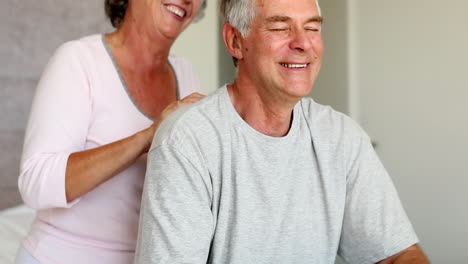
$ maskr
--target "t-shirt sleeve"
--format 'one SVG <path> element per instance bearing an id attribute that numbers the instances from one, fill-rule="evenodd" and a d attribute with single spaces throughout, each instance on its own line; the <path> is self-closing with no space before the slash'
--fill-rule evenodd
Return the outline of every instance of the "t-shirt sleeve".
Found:
<path id="1" fill-rule="evenodd" d="M 214 230 L 214 222 L 211 210 L 211 183 L 203 178 L 198 168 L 196 159 L 187 158 L 173 147 L 163 145 L 153 148 L 148 155 L 148 165 L 142 199 L 137 247 L 135 257 L 135 263 L 159 263 L 163 264 L 182 263 L 207 263 L 211 240 Z"/>
<path id="2" fill-rule="evenodd" d="M 44 71 L 38 84 L 32 106 L 26 131 L 22 157 L 20 166 L 19 189 L 25 203 L 29 206 L 36 209 L 42 209 L 60 207 L 69 207 L 78 202 L 78 199 L 71 203 L 67 203 L 65 191 L 65 175 L 68 158 L 71 153 L 84 150 L 85 143 L 91 114 L 91 105 L 90 82 L 81 56 L 78 41 L 67 42 L 59 48 L 50 60 Z"/>
<path id="3" fill-rule="evenodd" d="M 363 131 L 357 128 L 350 141 L 355 143 L 349 148 L 348 161 L 347 190 L 342 232 L 338 254 L 348 263 L 356 263 L 361 264 L 377 262 L 393 255 L 417 243 L 418 239 L 403 208 L 394 185 L 374 150 L 368 137 Z"/>

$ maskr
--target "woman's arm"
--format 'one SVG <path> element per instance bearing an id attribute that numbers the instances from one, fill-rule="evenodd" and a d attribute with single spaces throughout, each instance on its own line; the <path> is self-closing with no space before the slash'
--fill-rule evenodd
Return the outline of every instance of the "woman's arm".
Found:
<path id="1" fill-rule="evenodd" d="M 67 202 L 70 202 L 81 196 L 130 166 L 143 154 L 147 152 L 151 144 L 155 132 L 162 121 L 171 113 L 179 108 L 196 102 L 205 96 L 198 93 L 194 93 L 181 100 L 170 104 L 162 113 L 159 119 L 150 127 L 129 137 L 97 148 L 70 154 L 67 164 L 65 184 Z"/>
<path id="2" fill-rule="evenodd" d="M 65 189 L 67 203 L 71 202 L 86 193 L 95 188 L 99 185 L 125 169 L 135 162 L 140 155 L 144 153 L 150 133 L 151 127 L 145 130 L 124 139 L 96 148 L 79 152 L 72 153 L 67 162 L 65 178 Z"/>

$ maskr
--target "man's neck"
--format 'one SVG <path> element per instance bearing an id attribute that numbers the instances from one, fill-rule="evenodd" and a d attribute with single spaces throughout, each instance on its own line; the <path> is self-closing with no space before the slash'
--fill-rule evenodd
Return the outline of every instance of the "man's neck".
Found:
<path id="1" fill-rule="evenodd" d="M 281 99 L 267 94 L 261 94 L 262 90 L 251 87 L 245 83 L 240 83 L 237 79 L 233 84 L 228 86 L 228 92 L 232 103 L 235 109 L 245 122 L 246 122 L 253 128 L 263 134 L 274 137 L 283 137 L 288 133 L 292 123 L 294 106 L 297 101 L 288 103 Z"/>

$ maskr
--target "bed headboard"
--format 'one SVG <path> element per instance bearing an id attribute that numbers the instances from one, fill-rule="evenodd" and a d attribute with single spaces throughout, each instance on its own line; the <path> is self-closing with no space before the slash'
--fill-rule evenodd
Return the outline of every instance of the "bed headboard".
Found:
<path id="1" fill-rule="evenodd" d="M 4 119 L 2 116 L 2 122 L 0 122 L 0 150 L 2 154 L 0 156 L 0 210 L 20 204 L 22 201 L 18 189 L 17 184 L 19 172 L 19 166 L 23 142 L 24 127 L 27 117 L 26 111 L 29 111 L 29 106 L 26 106 L 26 110 L 20 110 L 16 103 L 18 95 L 12 92 L 15 88 L 20 89 L 23 87 L 19 87 L 17 82 L 13 82 L 4 78 L 0 78 L 3 86 L 0 95 L 1 101 L 5 100 L 8 103 L 0 103 L 0 116 L 3 113 L 8 113 Z M 30 101 L 29 96 L 26 96 L 22 95 L 24 99 Z M 25 123 L 21 125 L 19 122 Z M 4 109 L 5 107 L 10 109 Z"/>
<path id="2" fill-rule="evenodd" d="M 21 198 L 18 190 L 16 186 L 10 187 L 6 186 L 8 187 L 0 187 L 0 210 L 14 206 L 22 203 L 22 199 Z"/>
<path id="3" fill-rule="evenodd" d="M 19 5 L 17 1 L 4 1 L 0 10 L 0 16 L 5 27 L 10 28 L 2 38 L 2 45 L 0 45 L 0 60 L 5 67 L 0 67 L 0 162 L 0 209 L 22 203 L 17 187 L 17 182 L 20 158 L 22 149 L 24 133 L 35 88 L 45 65 L 53 53 L 61 43 L 92 34 L 107 32 L 111 32 L 112 28 L 105 17 L 104 2 L 92 0 L 74 1 L 70 0 L 64 1 L 47 1 L 23 0 Z"/>

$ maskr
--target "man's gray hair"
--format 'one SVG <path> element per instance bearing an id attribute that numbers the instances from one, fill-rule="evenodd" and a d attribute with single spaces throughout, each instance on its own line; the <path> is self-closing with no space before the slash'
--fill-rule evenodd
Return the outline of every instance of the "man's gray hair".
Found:
<path id="1" fill-rule="evenodd" d="M 224 22 L 230 23 L 233 27 L 237 29 L 244 38 L 248 35 L 250 25 L 255 16 L 255 12 L 256 10 L 255 6 L 256 0 L 221 0 L 220 9 L 221 13 L 224 18 Z M 321 11 L 318 0 L 315 0 L 318 10 L 321 15 Z"/>
<path id="2" fill-rule="evenodd" d="M 255 0 L 222 0 L 220 6 L 220 11 L 224 18 L 224 21 L 230 23 L 233 27 L 237 29 L 243 37 L 246 37 L 248 33 L 250 25 L 255 15 Z"/>

